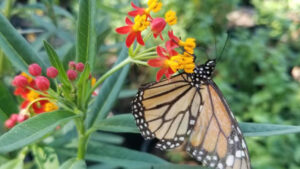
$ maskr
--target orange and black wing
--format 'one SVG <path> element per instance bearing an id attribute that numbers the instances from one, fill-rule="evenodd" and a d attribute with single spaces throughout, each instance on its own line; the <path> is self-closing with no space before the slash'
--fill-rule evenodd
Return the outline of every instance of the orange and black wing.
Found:
<path id="1" fill-rule="evenodd" d="M 156 146 L 161 149 L 175 148 L 182 144 L 186 136 L 190 134 L 196 122 L 198 116 L 202 98 L 200 92 L 196 88 L 191 85 L 191 80 L 185 73 L 172 77 L 171 79 L 158 82 L 151 83 L 140 88 L 135 99 L 132 101 L 132 111 L 136 121 L 136 123 L 140 130 L 143 137 L 147 139 L 156 138 L 160 140 L 160 141 Z"/>
<path id="2" fill-rule="evenodd" d="M 250 161 L 245 141 L 237 123 L 234 117 L 220 91 L 213 81 L 209 80 L 208 79 L 207 84 L 201 85 L 200 91 L 203 101 L 203 105 L 196 121 L 196 123 L 189 138 L 186 149 L 195 159 L 201 162 L 205 165 L 212 168 L 221 169 L 251 169 Z"/>

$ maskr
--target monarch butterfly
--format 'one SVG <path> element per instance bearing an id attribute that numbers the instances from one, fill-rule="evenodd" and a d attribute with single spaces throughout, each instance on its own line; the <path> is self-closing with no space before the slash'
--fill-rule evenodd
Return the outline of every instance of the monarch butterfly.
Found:
<path id="1" fill-rule="evenodd" d="M 221 92 L 211 78 L 213 72 L 216 64 L 216 60 L 208 60 L 206 63 L 196 67 L 193 74 L 181 73 L 172 77 L 168 80 L 163 80 L 159 82 L 153 82 L 145 85 L 140 88 L 135 98 L 132 102 L 132 110 L 137 125 L 141 132 L 142 136 L 146 139 L 158 138 L 160 141 L 155 145 L 162 150 L 175 148 L 181 145 L 186 139 L 186 151 L 194 158 L 206 166 L 217 169 L 251 169 L 249 156 L 246 144 L 237 122 L 223 96 Z"/>

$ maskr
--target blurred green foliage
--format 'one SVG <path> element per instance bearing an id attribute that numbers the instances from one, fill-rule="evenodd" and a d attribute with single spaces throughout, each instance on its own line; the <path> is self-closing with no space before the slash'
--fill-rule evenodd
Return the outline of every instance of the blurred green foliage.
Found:
<path id="1" fill-rule="evenodd" d="M 199 62 L 205 61 L 207 56 L 220 58 L 215 75 L 215 80 L 222 91 L 230 106 L 239 121 L 299 125 L 300 117 L 300 84 L 291 76 L 291 70 L 296 66 L 300 66 L 300 4 L 298 0 L 194 0 L 187 1 L 175 0 L 164 0 L 164 12 L 170 9 L 178 12 L 178 24 L 173 28 L 182 38 L 195 37 L 200 46 L 196 52 Z M 33 0 L 21 1 L 16 0 L 11 11 L 6 15 L 11 21 L 30 42 L 34 48 L 44 60 L 48 60 L 42 48 L 42 40 L 48 40 L 55 46 L 59 55 L 66 66 L 69 60 L 75 59 L 75 26 L 78 10 L 78 1 L 73 0 L 63 1 L 56 0 L 51 2 L 52 6 L 46 6 L 50 4 Z M 130 9 L 129 0 L 97 0 L 97 6 L 96 29 L 97 37 L 97 57 L 95 65 L 95 75 L 101 75 L 116 59 L 116 54 L 126 37 L 115 34 L 114 28 L 123 25 L 126 13 Z M 266 137 L 262 138 L 247 138 L 253 169 L 300 169 L 300 136 L 295 134 L 290 135 Z M 154 74 L 156 70 L 144 69 L 140 67 L 134 67 L 127 82 L 127 88 L 135 88 L 141 84 L 154 80 Z M 231 13 L 245 8 L 253 12 L 249 19 L 255 23 L 250 26 L 239 26 L 227 16 Z M 1 76 L 4 80 L 17 71 L 12 72 L 8 65 L 1 62 L 1 69 L 5 64 L 5 69 L 1 71 Z M 230 38 L 222 57 L 219 56 L 224 45 L 226 37 L 226 32 L 229 32 Z M 2 11 L 6 11 L 6 0 L 0 2 Z M 0 60 L 2 55 L 0 52 Z"/>

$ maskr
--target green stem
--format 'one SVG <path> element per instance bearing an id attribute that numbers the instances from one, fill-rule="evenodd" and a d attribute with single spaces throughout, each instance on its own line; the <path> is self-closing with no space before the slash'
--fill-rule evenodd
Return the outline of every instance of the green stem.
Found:
<path id="1" fill-rule="evenodd" d="M 77 128 L 78 136 L 78 144 L 77 159 L 80 160 L 84 159 L 85 157 L 86 150 L 87 148 L 87 144 L 89 136 L 90 135 L 85 133 L 85 128 L 83 123 L 83 119 L 81 118 L 78 119 L 76 119 L 75 122 Z"/>
<path id="2" fill-rule="evenodd" d="M 150 52 L 148 53 L 139 54 L 139 55 L 135 57 L 135 59 L 139 59 L 144 57 L 147 56 L 151 56 L 156 55 L 157 58 L 157 53 L 155 52 Z"/>
<path id="3" fill-rule="evenodd" d="M 140 50 L 142 46 L 143 45 L 138 44 L 132 55 L 132 56 L 129 57 L 135 58 L 135 57 Z M 151 30 L 144 38 L 144 42 L 146 42 L 150 37 L 152 33 Z"/>
<path id="4" fill-rule="evenodd" d="M 143 65 L 148 66 L 147 62 L 142 61 L 133 59 L 130 61 L 137 64 L 139 64 Z"/>
<path id="5" fill-rule="evenodd" d="M 159 57 L 156 55 L 152 55 L 148 56 L 140 57 L 137 59 L 142 60 L 146 60 L 155 58 Z"/>
<path id="6" fill-rule="evenodd" d="M 149 48 L 139 53 L 138 55 L 144 54 L 154 50 L 156 50 L 157 46 L 156 46 Z"/>
<path id="7" fill-rule="evenodd" d="M 128 58 L 124 60 L 120 63 L 111 69 L 99 78 L 95 84 L 89 92 L 87 96 L 89 97 L 87 98 L 89 98 L 97 87 L 102 83 L 103 83 L 103 81 L 117 71 L 126 65 L 131 62 L 132 59 L 129 56 Z"/>

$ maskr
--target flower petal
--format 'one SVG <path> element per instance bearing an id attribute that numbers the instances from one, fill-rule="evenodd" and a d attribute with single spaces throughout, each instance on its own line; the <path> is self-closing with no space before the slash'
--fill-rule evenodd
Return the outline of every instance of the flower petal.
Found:
<path id="1" fill-rule="evenodd" d="M 129 48 L 132 44 L 134 41 L 136 37 L 136 33 L 134 32 L 132 32 L 127 36 L 126 41 L 126 46 Z"/>
<path id="2" fill-rule="evenodd" d="M 164 58 L 168 58 L 167 55 L 166 57 L 164 53 L 166 53 L 166 51 L 163 47 L 157 46 L 156 50 L 158 55 L 159 56 Z"/>
<path id="3" fill-rule="evenodd" d="M 122 27 L 116 28 L 116 32 L 120 34 L 128 34 L 131 30 L 131 26 L 124 26 Z"/>
<path id="4" fill-rule="evenodd" d="M 141 35 L 141 32 L 137 32 L 137 42 L 141 45 L 145 45 L 145 44 Z"/>
<path id="5" fill-rule="evenodd" d="M 174 35 L 173 30 L 169 31 L 168 30 L 168 35 L 170 39 L 175 41 L 177 44 L 180 40 L 180 39 Z"/>
<path id="6" fill-rule="evenodd" d="M 162 35 L 162 33 L 160 33 L 160 36 L 161 40 L 165 40 L 164 39 Z"/>
<path id="7" fill-rule="evenodd" d="M 157 72 L 156 81 L 159 82 L 163 75 L 167 73 L 168 71 L 168 69 L 167 68 L 163 68 L 161 69 Z"/>
<path id="8" fill-rule="evenodd" d="M 148 66 L 149 65 L 153 67 L 162 67 L 164 64 L 164 60 L 166 59 L 159 58 L 156 58 L 148 60 L 147 64 L 148 62 Z"/>
<path id="9" fill-rule="evenodd" d="M 138 7 L 132 2 L 131 1 L 131 5 L 134 9 L 138 9 L 140 7 Z"/>
<path id="10" fill-rule="evenodd" d="M 127 17 L 126 16 L 125 23 L 128 25 L 133 25 L 134 23 Z"/>

